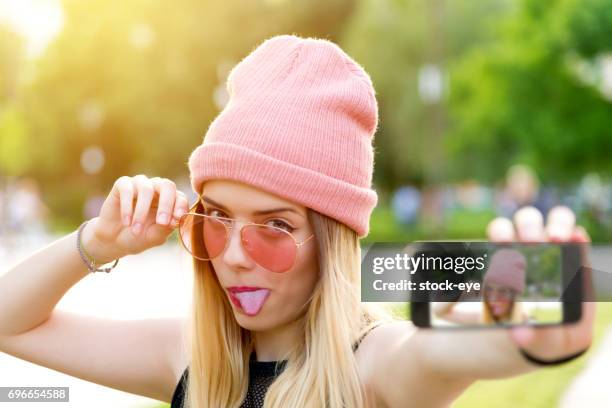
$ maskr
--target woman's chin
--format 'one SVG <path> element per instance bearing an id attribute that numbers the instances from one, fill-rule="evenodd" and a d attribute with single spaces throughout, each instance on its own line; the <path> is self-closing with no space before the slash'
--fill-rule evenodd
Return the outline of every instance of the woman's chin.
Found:
<path id="1" fill-rule="evenodd" d="M 501 309 L 493 312 L 494 316 L 497 318 L 505 318 L 507 315 L 507 310 Z"/>
<path id="2" fill-rule="evenodd" d="M 233 312 L 237 322 L 242 328 L 249 330 L 253 330 L 258 331 L 268 329 L 270 325 L 266 321 L 265 317 L 262 312 L 252 315 L 248 314 L 243 311 L 234 308 Z"/>

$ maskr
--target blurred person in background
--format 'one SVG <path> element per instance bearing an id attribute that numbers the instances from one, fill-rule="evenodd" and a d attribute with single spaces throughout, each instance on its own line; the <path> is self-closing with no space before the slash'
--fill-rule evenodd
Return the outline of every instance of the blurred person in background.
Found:
<path id="1" fill-rule="evenodd" d="M 7 193 L 7 207 L 6 211 L 9 233 L 29 241 L 37 241 L 43 239 L 47 234 L 46 225 L 46 221 L 49 214 L 49 210 L 42 200 L 38 183 L 34 179 L 28 178 L 22 178 L 17 180 Z"/>
<path id="2" fill-rule="evenodd" d="M 89 194 L 86 199 L 84 204 L 83 211 L 83 215 L 85 219 L 90 219 L 95 217 L 99 214 L 105 200 L 106 196 L 103 192 L 99 191 L 94 191 Z"/>
<path id="3" fill-rule="evenodd" d="M 546 214 L 555 204 L 571 204 L 560 201 L 556 191 L 553 187 L 540 184 L 538 177 L 531 167 L 523 164 L 518 164 L 508 168 L 504 188 L 496 193 L 496 209 L 499 215 L 506 217 L 510 217 L 520 208 L 526 206 L 532 206 L 538 209 L 542 214 Z"/>
<path id="4" fill-rule="evenodd" d="M 398 222 L 405 226 L 412 225 L 416 223 L 419 214 L 421 195 L 418 189 L 412 186 L 402 186 L 395 191 L 392 197 L 392 201 L 391 203 L 395 218 Z"/>

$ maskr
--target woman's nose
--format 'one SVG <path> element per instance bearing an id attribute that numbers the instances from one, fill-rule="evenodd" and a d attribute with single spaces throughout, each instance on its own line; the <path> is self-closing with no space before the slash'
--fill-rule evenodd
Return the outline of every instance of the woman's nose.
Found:
<path id="1" fill-rule="evenodd" d="M 241 241 L 241 237 L 240 230 L 241 226 L 234 224 L 233 228 L 230 228 L 228 235 L 228 243 L 223 256 L 223 261 L 229 266 L 234 269 L 251 269 L 254 267 L 254 263 L 245 251 Z"/>

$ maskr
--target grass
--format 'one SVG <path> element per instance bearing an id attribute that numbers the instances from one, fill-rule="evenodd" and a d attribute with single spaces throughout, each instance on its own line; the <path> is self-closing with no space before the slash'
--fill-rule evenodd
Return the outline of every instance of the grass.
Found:
<path id="1" fill-rule="evenodd" d="M 452 408 L 488 408 L 492 406 L 499 408 L 512 408 L 519 407 L 542 408 L 556 407 L 571 382 L 584 368 L 588 358 L 598 347 L 612 321 L 612 303 L 597 303 L 597 308 L 594 332 L 594 341 L 591 350 L 583 357 L 565 365 L 554 368 L 547 368 L 528 374 L 506 379 L 478 381 L 455 401 Z M 394 315 L 403 318 L 408 318 L 407 304 L 397 303 L 392 303 L 387 305 Z"/>
<path id="2" fill-rule="evenodd" d="M 439 221 L 439 225 L 434 225 L 430 222 L 424 221 L 409 225 L 402 225 L 396 221 L 390 207 L 379 206 L 374 209 L 371 219 L 369 235 L 363 241 L 364 243 L 381 242 L 407 242 L 431 239 L 439 240 L 448 239 L 484 239 L 487 224 L 495 217 L 494 211 L 480 211 L 458 210 L 448 211 Z"/>
<path id="3" fill-rule="evenodd" d="M 612 320 L 612 303 L 598 303 L 595 324 L 595 334 L 593 346 L 586 356 L 556 368 L 547 368 L 525 375 L 503 380 L 483 380 L 476 383 L 471 387 L 460 397 L 456 401 L 452 408 L 480 408 L 489 407 L 493 405 L 497 408 L 512 408 L 516 407 L 545 408 L 557 406 L 568 386 L 575 377 L 585 366 L 588 357 L 596 350 Z"/>

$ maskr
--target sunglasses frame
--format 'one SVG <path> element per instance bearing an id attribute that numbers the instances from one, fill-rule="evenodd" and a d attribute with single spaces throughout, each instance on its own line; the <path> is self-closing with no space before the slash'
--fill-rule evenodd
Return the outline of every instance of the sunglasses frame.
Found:
<path id="1" fill-rule="evenodd" d="M 485 286 L 483 289 L 483 297 L 489 299 L 494 291 L 496 298 L 501 295 L 501 298 L 514 300 L 518 294 L 514 289 L 502 287 L 490 288 L 492 287 Z"/>
<path id="2" fill-rule="evenodd" d="M 232 218 L 222 217 L 215 217 L 195 212 L 198 205 L 202 205 L 203 209 L 207 209 L 203 202 L 201 194 L 199 195 L 197 201 L 190 207 L 188 212 L 182 215 L 178 224 L 178 236 L 181 246 L 193 257 L 199 260 L 208 261 L 215 258 L 223 253 L 227 248 L 229 241 L 228 237 L 238 220 Z M 226 240 L 224 248 L 218 255 L 213 258 L 207 259 L 201 258 L 193 254 L 187 247 L 183 241 L 181 230 L 181 226 L 188 215 L 202 216 L 200 217 L 212 218 L 216 220 L 223 220 L 230 221 L 231 225 L 223 224 L 226 230 Z M 241 245 L 243 245 L 242 240 L 242 231 L 245 226 L 258 226 L 280 231 L 290 236 L 292 239 L 297 249 L 298 249 L 316 235 L 312 234 L 301 242 L 298 242 L 293 234 L 281 228 L 259 223 L 249 222 L 244 222 L 240 228 Z M 295 258 L 297 259 L 297 253 Z"/>

